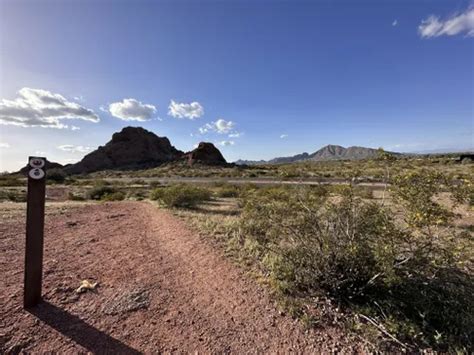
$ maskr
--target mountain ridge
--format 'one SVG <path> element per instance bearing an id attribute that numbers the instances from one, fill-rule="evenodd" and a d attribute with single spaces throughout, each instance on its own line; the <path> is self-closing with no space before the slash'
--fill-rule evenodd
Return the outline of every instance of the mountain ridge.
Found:
<path id="1" fill-rule="evenodd" d="M 251 160 L 237 160 L 234 164 L 241 165 L 275 164 L 281 164 L 299 162 L 307 161 L 310 162 L 324 161 L 339 160 L 359 160 L 375 158 L 378 154 L 378 149 L 356 146 L 351 146 L 346 148 L 342 146 L 329 144 L 310 154 L 306 152 L 286 157 L 278 157 L 268 160 L 253 161 Z M 398 155 L 399 153 L 392 152 L 390 153 Z"/>

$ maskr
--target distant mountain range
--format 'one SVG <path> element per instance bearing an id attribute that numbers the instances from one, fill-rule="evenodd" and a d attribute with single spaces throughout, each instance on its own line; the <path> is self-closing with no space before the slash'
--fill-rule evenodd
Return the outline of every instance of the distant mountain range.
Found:
<path id="1" fill-rule="evenodd" d="M 354 146 L 346 148 L 338 145 L 328 145 L 311 154 L 307 153 L 298 154 L 293 156 L 285 157 L 279 157 L 266 161 L 262 160 L 258 161 L 244 160 L 239 160 L 234 163 L 241 165 L 275 164 L 279 164 L 299 162 L 307 161 L 308 162 L 326 161 L 337 160 L 358 160 L 376 158 L 378 154 L 378 149 Z M 399 153 L 391 153 L 394 154 L 401 154 Z"/>
<path id="2" fill-rule="evenodd" d="M 346 148 L 338 145 L 328 145 L 311 154 L 305 152 L 297 155 L 285 157 L 279 157 L 266 161 L 239 160 L 232 164 L 228 164 L 222 154 L 211 142 L 201 142 L 193 151 L 185 152 L 176 149 L 166 137 L 161 137 L 141 127 L 125 127 L 119 132 L 114 133 L 111 140 L 85 156 L 82 160 L 74 164 L 62 165 L 54 162 L 46 161 L 46 169 L 61 169 L 68 174 L 82 174 L 106 170 L 133 170 L 153 168 L 165 163 L 181 162 L 190 165 L 197 163 L 201 165 L 218 165 L 223 166 L 244 165 L 281 164 L 299 162 L 310 162 L 344 160 L 359 160 L 376 158 L 379 154 L 377 149 L 354 146 Z M 24 167 L 19 172 L 24 173 L 30 168 Z M 406 156 L 415 156 L 418 154 L 404 154 Z M 402 154 L 391 152 L 397 156 Z"/>

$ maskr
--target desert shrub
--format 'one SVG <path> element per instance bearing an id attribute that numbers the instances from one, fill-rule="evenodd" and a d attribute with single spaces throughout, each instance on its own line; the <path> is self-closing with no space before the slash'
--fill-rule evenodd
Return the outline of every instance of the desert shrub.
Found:
<path id="1" fill-rule="evenodd" d="M 66 179 L 66 175 L 62 169 L 54 168 L 47 171 L 47 180 L 54 183 L 64 183 Z"/>
<path id="2" fill-rule="evenodd" d="M 210 191 L 204 188 L 194 186 L 185 184 L 178 184 L 165 187 L 158 188 L 152 191 L 150 198 L 153 200 L 157 200 L 164 204 L 167 207 L 190 208 L 196 207 L 200 203 L 211 199 L 211 195 Z"/>
<path id="3" fill-rule="evenodd" d="M 0 175 L 0 187 L 5 187 L 22 186 L 26 186 L 26 182 L 24 179 L 23 181 L 17 177 L 13 176 L 5 175 Z"/>
<path id="4" fill-rule="evenodd" d="M 116 193 L 117 191 L 116 189 L 110 186 L 101 184 L 94 187 L 88 191 L 87 195 L 88 199 L 96 200 L 100 200 L 104 199 L 107 195 L 111 195 Z"/>
<path id="5" fill-rule="evenodd" d="M 145 180 L 141 179 L 135 179 L 131 181 L 131 184 L 134 185 L 145 185 L 147 184 Z"/>
<path id="6" fill-rule="evenodd" d="M 3 200 L 14 202 L 26 202 L 27 196 L 26 192 L 25 190 L 11 189 L 1 189 L 0 192 L 0 201 Z"/>
<path id="7" fill-rule="evenodd" d="M 108 193 L 104 194 L 101 199 L 103 201 L 121 201 L 125 199 L 125 193 L 121 191 L 115 191 L 117 192 Z"/>
<path id="8" fill-rule="evenodd" d="M 134 188 L 130 189 L 127 189 L 126 198 L 129 199 L 140 201 L 141 201 L 148 197 L 148 192 L 150 191 L 146 188 Z"/>
<path id="9" fill-rule="evenodd" d="M 354 186 L 353 189 L 354 189 L 354 193 L 355 195 L 364 199 L 372 199 L 373 197 L 373 191 L 370 187 L 366 186 Z"/>
<path id="10" fill-rule="evenodd" d="M 72 193 L 74 192 L 69 192 L 68 195 L 68 199 L 72 201 L 83 201 L 86 199 L 83 196 Z"/>
<path id="11" fill-rule="evenodd" d="M 152 188 L 156 188 L 162 186 L 161 182 L 159 181 L 151 181 L 149 184 L 150 187 Z"/>
<path id="12" fill-rule="evenodd" d="M 388 262 L 384 258 L 392 252 L 379 240 L 384 229 L 392 233 L 393 238 L 400 237 L 389 217 L 374 204 L 364 204 L 349 191 L 338 204 L 328 201 L 326 194 L 320 190 L 279 188 L 262 189 L 254 192 L 253 196 L 247 196 L 247 202 L 244 207 L 241 226 L 243 234 L 251 236 L 267 251 L 264 258 L 268 263 L 270 273 L 283 292 L 297 292 L 314 290 L 323 288 L 332 294 L 351 298 L 377 273 L 385 269 Z"/>
<path id="13" fill-rule="evenodd" d="M 469 233 L 457 230 L 451 223 L 456 216 L 435 200 L 437 192 L 449 190 L 456 201 L 464 201 L 469 190 L 469 185 L 454 185 L 443 176 L 436 173 L 422 171 L 394 178 L 393 192 L 397 206 L 403 210 L 403 222 L 392 211 L 371 201 L 366 201 L 355 195 L 352 187 L 340 188 L 338 198 L 330 198 L 322 190 L 278 188 L 267 188 L 252 190 L 243 197 L 243 210 L 238 230 L 242 247 L 251 244 L 255 261 L 271 279 L 271 283 L 280 294 L 290 297 L 307 297 L 323 293 L 348 309 L 370 315 L 403 341 L 421 347 L 431 347 L 441 351 L 453 350 L 467 351 L 472 348 L 474 336 L 474 283 L 472 274 L 473 246 Z"/>
<path id="14" fill-rule="evenodd" d="M 217 189 L 216 193 L 218 197 L 229 198 L 234 197 L 238 197 L 240 193 L 240 189 L 237 185 L 224 184 Z"/>
<path id="15" fill-rule="evenodd" d="M 95 180 L 84 180 L 89 184 L 93 184 L 95 186 L 109 186 L 112 184 L 109 181 L 101 179 L 97 179 Z"/>

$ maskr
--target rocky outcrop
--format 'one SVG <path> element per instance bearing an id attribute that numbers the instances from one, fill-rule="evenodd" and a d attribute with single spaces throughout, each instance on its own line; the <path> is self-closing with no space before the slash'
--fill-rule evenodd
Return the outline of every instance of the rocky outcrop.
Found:
<path id="1" fill-rule="evenodd" d="M 113 134 L 111 141 L 85 156 L 80 162 L 64 167 L 65 172 L 71 174 L 76 174 L 87 173 L 104 170 L 126 170 L 152 168 L 164 163 L 179 159 L 184 153 L 176 149 L 166 137 L 159 137 L 153 133 L 141 127 L 126 127 L 119 132 Z"/>
<path id="2" fill-rule="evenodd" d="M 188 163 L 190 165 L 197 163 L 208 165 L 223 165 L 227 164 L 226 160 L 222 155 L 220 151 L 211 143 L 207 142 L 202 142 L 192 151 L 186 153 L 183 157 Z"/>

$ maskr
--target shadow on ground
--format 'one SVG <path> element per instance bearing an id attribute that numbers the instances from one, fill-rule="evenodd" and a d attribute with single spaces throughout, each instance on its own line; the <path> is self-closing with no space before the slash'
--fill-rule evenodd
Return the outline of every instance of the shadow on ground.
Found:
<path id="1" fill-rule="evenodd" d="M 32 314 L 37 317 L 42 321 L 89 351 L 96 354 L 103 354 L 107 353 L 114 354 L 140 354 L 142 353 L 130 347 L 118 340 L 86 323 L 78 317 L 46 301 L 42 301 L 39 305 L 28 310 Z"/>

